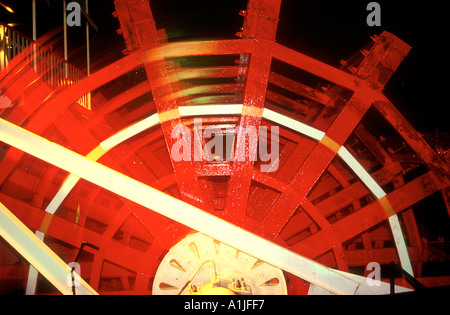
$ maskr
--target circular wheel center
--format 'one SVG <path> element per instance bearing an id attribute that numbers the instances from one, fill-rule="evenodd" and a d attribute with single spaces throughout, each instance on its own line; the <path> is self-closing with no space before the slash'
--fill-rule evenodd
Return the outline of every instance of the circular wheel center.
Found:
<path id="1" fill-rule="evenodd" d="M 187 237 L 174 246 L 166 255 L 158 268 L 153 284 L 153 295 L 183 295 L 187 294 L 198 295 L 283 295 L 287 294 L 286 282 L 282 271 L 266 263 L 200 233 L 196 233 Z"/>

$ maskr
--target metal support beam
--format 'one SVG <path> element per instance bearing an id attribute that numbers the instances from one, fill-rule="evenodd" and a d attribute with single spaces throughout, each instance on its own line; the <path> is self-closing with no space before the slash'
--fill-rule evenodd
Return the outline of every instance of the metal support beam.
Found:
<path id="1" fill-rule="evenodd" d="M 36 4 L 36 0 L 32 0 L 32 30 L 33 50 L 33 66 L 35 71 L 36 71 L 37 59 L 37 48 L 36 44 L 37 36 L 37 23 Z"/>

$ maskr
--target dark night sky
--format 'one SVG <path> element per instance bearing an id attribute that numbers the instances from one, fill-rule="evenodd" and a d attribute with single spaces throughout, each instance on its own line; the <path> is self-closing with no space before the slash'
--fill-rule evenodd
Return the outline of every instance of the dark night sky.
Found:
<path id="1" fill-rule="evenodd" d="M 278 33 L 278 42 L 338 68 L 340 59 L 346 59 L 369 42 L 371 35 L 378 34 L 385 30 L 397 35 L 414 48 L 386 87 L 385 93 L 412 124 L 421 132 L 450 131 L 449 122 L 447 90 L 449 86 L 449 20 L 442 6 L 443 1 L 426 1 L 388 0 L 378 1 L 382 8 L 382 27 L 369 27 L 366 23 L 367 12 L 366 7 L 370 1 L 356 0 L 337 1 L 283 0 Z M 242 25 L 243 19 L 237 12 L 246 8 L 246 0 L 153 0 L 151 4 L 158 27 L 165 27 L 171 40 L 232 38 Z M 120 36 L 114 32 L 119 26 L 118 21 L 110 15 L 114 10 L 113 0 L 90 0 L 90 12 L 93 19 L 99 27 L 99 32 L 93 37 L 92 56 L 95 71 L 95 60 L 100 59 L 110 62 L 119 57 L 124 46 Z M 24 23 L 16 29 L 31 37 L 31 0 L 0 0 L 17 11 L 13 16 L 0 7 L 0 21 Z M 38 0 L 38 36 L 62 24 L 62 0 L 50 0 L 51 8 L 42 0 Z M 84 47 L 71 47 L 72 56 L 82 55 Z M 73 58 L 73 63 L 82 68 L 84 63 Z M 73 38 L 81 36 L 72 30 Z"/>

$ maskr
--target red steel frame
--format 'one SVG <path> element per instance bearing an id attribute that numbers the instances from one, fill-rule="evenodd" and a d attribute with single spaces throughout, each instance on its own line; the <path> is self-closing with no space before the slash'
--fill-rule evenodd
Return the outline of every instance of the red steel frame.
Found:
<path id="1" fill-rule="evenodd" d="M 386 32 L 373 38 L 369 50 L 362 50 L 363 60 L 337 69 L 275 42 L 281 0 L 249 0 L 242 31 L 237 34 L 241 39 L 203 42 L 169 43 L 156 25 L 148 2 L 137 0 L 115 0 L 116 12 L 128 50 L 127 56 L 84 79 L 72 87 L 52 91 L 28 64 L 26 50 L 9 64 L 8 71 L 1 74 L 0 88 L 12 102 L 22 104 L 12 109 L 0 109 L 3 118 L 85 155 L 98 146 L 102 141 L 142 116 L 157 112 L 161 125 L 146 131 L 145 136 L 133 138 L 101 156 L 100 162 L 158 189 L 166 192 L 298 253 L 344 271 L 374 261 L 384 264 L 398 260 L 394 247 L 376 245 L 391 239 L 383 224 L 394 213 L 401 214 L 410 256 L 417 274 L 426 260 L 423 243 L 410 207 L 441 190 L 448 210 L 449 163 L 431 148 L 381 92 L 411 48 L 395 36 Z M 83 240 L 96 245 L 100 250 L 85 249 L 94 257 L 82 262 L 83 276 L 90 279 L 90 285 L 101 293 L 150 293 L 152 278 L 165 252 L 190 232 L 188 228 L 84 182 L 80 181 L 55 215 L 45 214 L 45 207 L 55 194 L 67 173 L 32 158 L 13 148 L 4 148 L 5 153 L 0 161 L 0 200 L 30 228 L 45 233 L 59 254 L 69 262 Z M 169 152 L 174 143 L 170 132 L 179 125 L 192 126 L 192 120 L 180 116 L 179 107 L 196 103 L 198 95 L 180 96 L 193 77 L 199 79 L 238 78 L 238 84 L 198 86 L 200 92 L 215 92 L 210 101 L 234 102 L 239 99 L 244 106 L 240 117 L 208 117 L 203 122 L 256 127 L 273 125 L 263 118 L 263 109 L 279 103 L 279 111 L 296 118 L 301 117 L 313 127 L 325 132 L 326 136 L 318 143 L 281 126 L 280 135 L 285 143 L 280 155 L 280 169 L 273 174 L 260 172 L 253 161 L 237 158 L 253 154 L 241 133 L 237 135 L 234 163 L 218 164 L 172 161 Z M 370 174 L 381 185 L 392 183 L 394 187 L 386 196 L 394 212 L 388 214 L 381 202 L 374 200 L 367 188 L 345 168 L 337 155 L 339 148 L 347 144 L 354 138 L 372 154 L 381 166 Z M 407 183 L 402 176 L 415 167 L 401 165 L 370 133 L 361 122 L 375 107 L 426 167 L 425 172 Z M 73 104 L 82 96 L 138 68 L 144 69 L 148 79 L 107 101 L 94 95 L 92 112 Z M 238 64 L 183 68 L 170 60 L 178 57 L 222 56 L 240 55 Z M 322 90 L 275 72 L 274 59 L 320 78 Z M 290 294 L 307 293 L 307 283 L 288 274 Z M 126 104 L 151 93 L 151 98 L 135 109 L 124 110 Z M 449 284 L 449 278 L 419 278 L 430 286 Z M 302 102 L 268 86 L 273 85 L 307 100 Z M 370 163 L 361 158 L 359 162 L 369 170 Z M 21 280 L 26 272 L 20 269 L 15 273 Z M 364 244 L 361 250 L 356 249 L 359 237 Z M 58 246 L 54 239 L 63 242 L 64 246 Z M 350 205 L 351 214 L 343 214 Z M 45 46 L 45 39 L 41 39 L 39 45 Z M 320 108 L 317 114 L 312 108 Z"/>

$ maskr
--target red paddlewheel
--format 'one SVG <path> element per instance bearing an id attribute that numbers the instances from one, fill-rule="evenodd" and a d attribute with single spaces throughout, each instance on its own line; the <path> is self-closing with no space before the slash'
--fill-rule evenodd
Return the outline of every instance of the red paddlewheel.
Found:
<path id="1" fill-rule="evenodd" d="M 40 62 L 35 67 L 28 57 L 33 52 L 31 47 L 24 49 L 0 75 L 1 97 L 13 105 L 0 107 L 0 118 L 109 168 L 197 208 L 213 217 L 257 236 L 271 246 L 318 263 L 322 266 L 360 276 L 369 276 L 368 264 L 375 262 L 380 266 L 382 279 L 389 276 L 385 271 L 393 261 L 428 287 L 450 285 L 450 278 L 440 275 L 424 277 L 423 266 L 448 260 L 441 238 L 432 243 L 423 238 L 417 221 L 422 220 L 426 209 L 437 212 L 429 215 L 447 220 L 449 208 L 449 165 L 446 157 L 432 149 L 424 137 L 417 132 L 382 93 L 384 87 L 412 48 L 387 31 L 372 38 L 369 44 L 338 69 L 274 42 L 281 0 L 249 1 L 242 31 L 235 40 L 182 42 L 168 43 L 162 30 L 157 30 L 148 1 L 115 0 L 116 13 L 127 48 L 126 56 L 91 75 L 57 82 L 51 71 L 62 71 L 61 64 L 48 67 L 47 37 L 38 41 Z M 223 230 L 223 238 L 209 235 L 212 225 L 190 216 L 183 223 L 162 214 L 157 207 L 164 207 L 165 200 L 148 200 L 157 204 L 154 209 L 110 190 L 95 182 L 71 175 L 44 158 L 18 149 L 1 137 L 0 150 L 0 201 L 67 264 L 78 258 L 82 276 L 99 294 L 305 294 L 331 288 L 295 273 L 295 262 L 281 266 L 257 257 L 261 250 L 255 243 L 247 252 L 227 243 L 230 230 Z M 15 248 L 5 242 L 0 249 L 0 283 L 10 290 L 15 286 L 33 291 L 32 268 Z M 55 289 L 39 274 L 36 293 L 54 293 Z M 411 288 L 401 275 L 396 274 L 396 284 Z M 89 98 L 90 109 L 83 107 Z M 206 228 L 199 231 L 193 225 Z"/>

